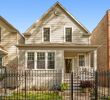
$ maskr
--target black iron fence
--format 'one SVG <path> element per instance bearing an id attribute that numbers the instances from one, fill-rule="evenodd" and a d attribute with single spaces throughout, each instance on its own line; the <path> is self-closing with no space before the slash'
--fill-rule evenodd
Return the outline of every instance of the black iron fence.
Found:
<path id="1" fill-rule="evenodd" d="M 95 94 L 97 99 L 95 100 L 110 100 L 110 71 L 97 71 L 95 74 L 96 78 L 95 79 L 96 84 L 95 91 L 96 89 L 96 94 Z"/>
<path id="2" fill-rule="evenodd" d="M 110 72 L 102 72 L 86 71 L 82 71 L 67 73 L 62 73 L 62 71 L 60 70 L 28 70 L 24 71 L 20 71 L 16 72 L 12 71 L 6 71 L 5 74 L 3 73 L 0 74 L 0 100 L 110 100 L 109 98 L 110 94 L 109 95 L 110 89 L 110 84 L 109 82 Z"/>

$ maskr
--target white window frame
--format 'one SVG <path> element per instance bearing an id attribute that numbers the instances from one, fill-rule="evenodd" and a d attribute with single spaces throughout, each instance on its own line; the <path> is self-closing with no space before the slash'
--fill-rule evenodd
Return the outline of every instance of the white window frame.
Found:
<path id="1" fill-rule="evenodd" d="M 51 42 L 51 26 L 44 26 L 46 27 L 42 27 L 42 42 L 45 43 Z M 44 41 L 44 28 L 50 28 L 50 41 Z"/>
<path id="2" fill-rule="evenodd" d="M 45 53 L 45 68 L 43 69 L 38 69 L 37 66 L 37 58 L 36 61 L 35 59 L 36 63 L 36 69 L 41 70 L 45 70 L 46 68 L 46 60 L 47 56 L 46 58 L 46 52 L 40 51 L 39 52 L 37 50 L 35 57 L 36 55 L 36 59 L 37 57 L 37 54 L 40 53 Z M 34 66 L 35 66 L 35 65 L 34 64 Z"/>
<path id="3" fill-rule="evenodd" d="M 81 68 L 85 68 L 86 66 L 86 54 L 82 53 L 78 54 L 78 66 Z M 79 57 L 80 55 L 84 55 L 85 61 L 85 66 L 80 66 L 79 63 Z"/>
<path id="4" fill-rule="evenodd" d="M 64 42 L 67 43 L 72 43 L 73 41 L 73 26 L 64 26 Z M 66 35 L 65 31 L 66 33 L 66 28 L 72 28 L 72 38 L 71 36 L 72 40 L 71 42 L 66 41 Z"/>
<path id="5" fill-rule="evenodd" d="M 55 65 L 56 59 L 55 54 L 56 56 L 55 52 L 49 52 L 45 53 L 47 54 L 46 56 L 47 60 L 46 62 L 47 62 L 46 66 L 47 64 L 46 68 L 48 69 L 48 57 L 48 53 L 54 53 L 54 68 L 55 70 Z M 51 70 L 50 68 L 49 70 Z"/>
<path id="6" fill-rule="evenodd" d="M 56 51 L 54 50 L 45 50 L 47 51 L 43 50 L 27 50 L 25 53 L 25 67 L 26 65 L 25 69 L 28 70 L 55 70 L 56 68 Z M 37 69 L 37 52 L 45 52 L 45 69 Z M 28 69 L 27 66 L 27 56 L 28 52 L 34 52 L 34 58 L 35 56 L 34 63 L 34 69 Z M 55 61 L 54 65 L 55 63 L 54 67 L 55 65 L 54 69 L 48 69 L 48 64 L 47 66 L 48 60 L 48 55 L 47 57 L 48 53 L 49 52 L 54 52 L 55 54 Z"/>
<path id="7" fill-rule="evenodd" d="M 34 54 L 34 68 L 29 70 L 31 70 L 35 69 L 35 52 L 31 51 L 29 51 L 25 53 L 26 61 L 26 69 L 28 69 L 27 67 L 28 55 L 29 52 L 33 52 Z"/>

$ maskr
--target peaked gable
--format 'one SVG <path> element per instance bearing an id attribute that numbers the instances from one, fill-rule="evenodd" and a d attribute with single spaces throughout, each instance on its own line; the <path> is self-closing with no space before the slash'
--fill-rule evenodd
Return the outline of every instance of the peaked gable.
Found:
<path id="1" fill-rule="evenodd" d="M 1 24 L 6 27 L 5 28 L 8 28 L 9 31 L 13 32 L 13 33 L 19 33 L 21 37 L 22 36 L 24 38 L 24 36 L 11 24 L 5 19 L 2 16 L 0 16 L 0 20 L 2 23 L 0 23 Z M 3 23 L 3 24 L 2 23 Z"/>
<path id="2" fill-rule="evenodd" d="M 85 32 L 84 34 L 85 36 L 89 36 L 91 34 L 87 34 L 90 32 L 77 20 L 76 19 L 76 18 L 71 15 L 59 2 L 58 2 L 53 5 L 55 6 L 53 6 L 42 16 L 41 17 L 41 18 L 30 27 L 29 27 L 25 33 L 23 34 L 26 35 L 31 35 L 30 30 L 34 28 L 37 24 L 42 23 L 42 20 L 45 19 L 46 15 L 47 17 L 51 11 L 54 10 L 55 7 L 57 6 L 61 8 L 72 20 L 76 22 L 76 24 L 80 26 Z M 57 15 L 59 13 L 54 13 Z"/>
<path id="3" fill-rule="evenodd" d="M 1 21 L 10 29 L 16 32 L 20 32 L 6 20 L 1 16 L 0 17 L 0 21 Z"/>

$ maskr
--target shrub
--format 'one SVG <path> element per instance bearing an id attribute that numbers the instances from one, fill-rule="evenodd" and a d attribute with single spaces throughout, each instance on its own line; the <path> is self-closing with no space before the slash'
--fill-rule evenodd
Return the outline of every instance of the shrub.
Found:
<path id="1" fill-rule="evenodd" d="M 68 88 L 68 84 L 67 83 L 63 83 L 59 86 L 61 87 L 61 91 L 69 89 Z"/>
<path id="2" fill-rule="evenodd" d="M 52 90 L 57 91 L 61 91 L 69 89 L 68 88 L 68 84 L 66 83 L 62 83 L 60 84 L 54 84 Z"/>
<path id="3" fill-rule="evenodd" d="M 61 89 L 61 88 L 60 84 L 54 84 L 52 88 L 52 90 L 56 91 L 60 91 Z"/>
<path id="4" fill-rule="evenodd" d="M 84 80 L 86 81 L 81 81 L 80 83 L 80 87 L 83 88 L 92 88 L 94 85 L 95 84 L 91 81 L 90 81 Z"/>

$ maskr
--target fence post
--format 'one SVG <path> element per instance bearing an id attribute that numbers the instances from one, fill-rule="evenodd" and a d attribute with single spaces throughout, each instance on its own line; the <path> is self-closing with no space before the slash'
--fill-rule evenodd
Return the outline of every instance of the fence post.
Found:
<path id="1" fill-rule="evenodd" d="M 25 75 L 24 73 L 25 79 L 25 100 L 26 100 L 26 69 L 25 71 Z"/>
<path id="2" fill-rule="evenodd" d="M 73 72 L 71 72 L 71 100 L 73 100 Z"/>
<path id="3" fill-rule="evenodd" d="M 3 78 L 4 84 L 4 92 L 6 96 L 7 92 L 7 72 L 6 67 L 2 67 L 4 66 L 0 67 L 4 69 L 1 70 L 1 74 L 0 72 L 1 76 L 5 77 Z"/>
<path id="4" fill-rule="evenodd" d="M 98 100 L 98 72 L 96 70 L 95 75 L 95 100 Z"/>
<path id="5" fill-rule="evenodd" d="M 107 76 L 108 78 L 107 77 L 108 83 L 108 96 L 110 96 L 110 70 L 107 71 Z"/>

